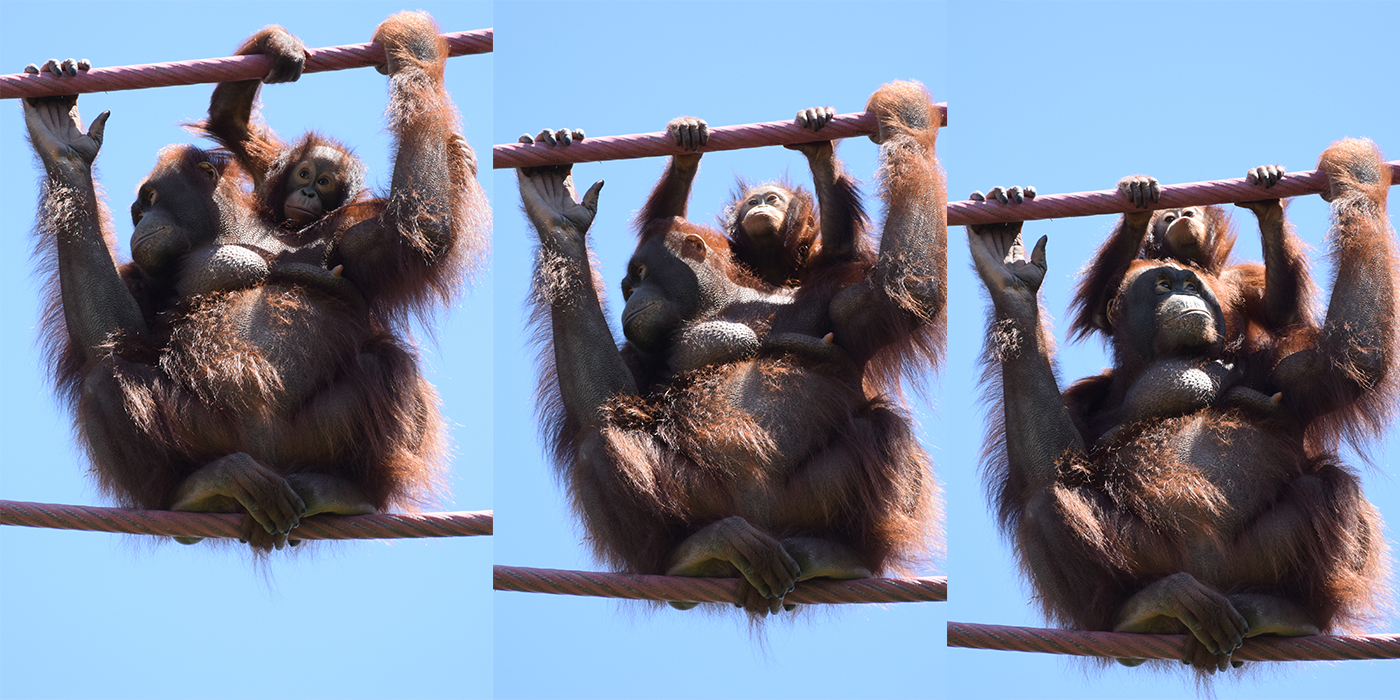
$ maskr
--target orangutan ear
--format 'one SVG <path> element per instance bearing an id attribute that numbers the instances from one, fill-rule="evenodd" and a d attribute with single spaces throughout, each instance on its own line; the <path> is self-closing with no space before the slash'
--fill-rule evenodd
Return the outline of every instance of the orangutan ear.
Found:
<path id="1" fill-rule="evenodd" d="M 685 258 L 699 262 L 703 262 L 707 257 L 709 251 L 708 247 L 700 236 L 693 234 L 686 234 L 682 240 L 680 254 Z"/>

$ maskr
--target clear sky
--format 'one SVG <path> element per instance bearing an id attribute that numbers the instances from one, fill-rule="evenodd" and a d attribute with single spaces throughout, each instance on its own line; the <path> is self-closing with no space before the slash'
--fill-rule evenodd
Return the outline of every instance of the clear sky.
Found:
<path id="1" fill-rule="evenodd" d="M 986 310 L 960 228 L 949 231 L 949 355 L 917 423 L 944 490 L 948 552 L 921 572 L 950 576 L 949 603 L 831 606 L 750 629 L 744 617 L 575 597 L 489 592 L 488 564 L 597 570 L 541 448 L 534 415 L 534 354 L 523 323 L 533 235 L 521 214 L 513 172 L 483 170 L 482 182 L 496 210 L 492 271 L 438 323 L 437 341 L 423 340 L 425 364 L 453 424 L 456 449 L 448 509 L 496 509 L 496 537 L 339 544 L 256 568 L 239 548 L 185 547 L 114 535 L 0 527 L 0 697 L 736 697 L 748 698 L 933 697 L 1194 697 L 1187 674 L 1108 666 L 1039 654 L 945 649 L 946 621 L 1044 626 L 987 508 L 977 467 L 983 425 L 976 370 Z M 496 25 L 496 55 L 451 59 L 447 76 L 470 140 L 488 169 L 489 147 L 544 128 L 581 128 L 594 136 L 658 131 L 675 115 L 700 115 L 716 126 L 791 118 L 801 108 L 823 105 L 854 113 L 884 81 L 918 78 L 950 109 L 939 146 L 952 200 L 995 185 L 1035 185 L 1043 194 L 1108 189 L 1123 175 L 1146 172 L 1166 183 L 1232 178 L 1266 162 L 1309 171 L 1330 142 L 1348 136 L 1372 137 L 1391 160 L 1400 157 L 1393 45 L 1400 8 L 1391 3 L 1265 4 L 1245 3 L 503 3 L 491 4 L 421 3 L 448 32 Z M 98 65 L 123 65 L 227 55 L 253 30 L 279 22 L 314 47 L 367 41 L 379 20 L 403 7 L 381 3 L 50 4 L 0 2 L 0 72 L 52 57 L 87 57 Z M 1 499 L 100 504 L 62 413 L 48 390 L 33 333 L 39 302 L 29 254 L 37 181 L 17 103 L 0 104 L 0 180 L 15 201 L 0 211 L 0 256 L 19 272 L 1 281 L 0 327 L 10 330 L 0 374 Z M 360 68 L 266 88 L 264 116 L 284 136 L 316 127 L 356 147 L 376 183 L 388 182 L 390 143 L 382 130 L 385 78 Z M 84 95 L 83 116 L 113 110 L 98 168 L 114 210 L 124 210 L 162 145 L 193 141 L 177 124 L 203 115 L 211 85 Z M 1394 661 L 1257 665 L 1245 678 L 1215 683 L 1219 698 L 1389 697 L 1397 669 Z M 628 224 L 666 163 L 655 158 L 576 165 L 579 187 L 606 179 L 591 239 L 613 302 L 634 240 Z M 691 218 L 708 223 L 727 201 L 736 175 L 811 182 L 801 154 L 775 147 L 705 155 L 692 197 Z M 1045 304 L 1062 329 L 1075 274 L 1114 224 L 1107 216 L 1027 223 L 1027 236 L 1050 235 Z M 1393 427 L 1367 465 L 1346 453 L 1383 517 L 1400 522 L 1400 431 Z M 1315 279 L 1330 292 L 1326 204 L 1311 196 L 1293 202 L 1288 214 L 1312 249 Z M 877 148 L 866 139 L 850 139 L 837 152 L 865 186 L 870 213 L 882 214 L 874 189 Z M 1066 381 L 1098 372 L 1107 362 L 1097 342 L 1069 344 L 1059 331 L 1061 372 Z M 1238 258 L 1260 258 L 1253 214 L 1237 210 Z M 1392 617 L 1370 631 L 1400 631 Z M 117 217 L 123 245 L 131 227 Z"/>
<path id="2" fill-rule="evenodd" d="M 280 554 L 260 569 L 240 547 L 185 546 L 144 537 L 0 527 L 0 694 L 6 698 L 201 697 L 251 698 L 456 697 L 489 695 L 491 687 L 491 537 L 353 542 L 322 546 L 291 558 Z M 5 2 L 0 7 L 0 71 L 12 73 L 51 57 L 86 57 L 99 67 L 229 56 L 244 38 L 268 24 L 282 24 L 312 47 L 368 42 L 382 19 L 402 9 L 426 9 L 447 32 L 491 27 L 490 3 L 263 3 L 41 4 Z M 19 104 L 7 99 L 0 107 L 0 181 L 12 200 L 0 213 L 0 255 L 13 273 L 4 277 L 0 324 L 10 341 L 0 344 L 3 454 L 0 458 L 0 499 L 102 505 L 69 430 L 70 420 L 51 396 L 33 331 L 40 302 L 29 252 L 40 170 L 32 161 Z M 440 391 L 456 448 L 444 510 L 492 509 L 491 344 L 482 340 L 492 321 L 492 278 L 488 275 L 440 318 L 436 344 L 419 333 L 426 376 Z M 97 166 L 125 253 L 132 226 L 124 213 L 162 145 L 197 141 L 178 125 L 204 115 L 212 84 L 84 95 L 79 104 L 85 120 L 112 110 Z M 299 83 L 267 87 L 263 113 L 272 127 L 289 139 L 312 127 L 340 139 L 366 161 L 372 184 L 388 187 L 391 145 L 383 124 L 388 80 L 371 68 L 307 75 Z M 446 72 L 449 89 L 463 117 L 468 141 L 489 156 L 493 56 L 451 58 Z M 481 181 L 491 197 L 490 171 Z"/>

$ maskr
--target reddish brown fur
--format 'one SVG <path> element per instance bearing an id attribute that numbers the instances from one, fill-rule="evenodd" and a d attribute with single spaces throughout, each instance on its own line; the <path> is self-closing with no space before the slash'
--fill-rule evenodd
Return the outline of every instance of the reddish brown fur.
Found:
<path id="1" fill-rule="evenodd" d="M 288 181 L 295 166 L 307 158 L 312 151 L 318 148 L 324 148 L 340 153 L 340 164 L 337 171 L 343 194 L 341 206 L 348 205 L 371 195 L 366 189 L 366 168 L 349 148 L 335 140 L 314 132 L 306 132 L 295 145 L 284 148 L 270 160 L 263 171 L 264 175 L 254 191 L 255 200 L 259 215 L 266 221 L 292 227 L 284 210 Z"/>
<path id="2" fill-rule="evenodd" d="M 593 554 L 618 570 L 661 574 L 677 545 L 702 525 L 741 510 L 740 499 L 761 498 L 788 505 L 753 523 L 776 538 L 806 535 L 828 538 L 851 547 L 874 574 L 906 572 L 923 555 L 933 519 L 931 466 L 908 428 L 908 418 L 898 407 L 878 398 L 851 406 L 850 399 L 809 412 L 813 421 L 873 423 L 874 430 L 842 430 L 840 447 L 855 467 L 854 473 L 823 474 L 818 458 L 783 480 L 765 472 L 763 464 L 730 465 L 706 456 L 717 446 L 753 438 L 757 434 L 744 413 L 696 410 L 704 405 L 694 400 L 715 377 L 700 372 L 645 398 L 621 398 L 609 408 L 609 427 L 583 439 L 604 445 L 611 465 L 581 465 L 567 472 L 573 506 L 583 516 Z M 765 370 L 775 382 L 796 368 L 776 363 Z M 766 444 L 747 445 L 754 454 L 762 454 Z M 742 491 L 757 488 L 764 494 Z"/>
<path id="3" fill-rule="evenodd" d="M 1197 264 L 1215 276 L 1220 276 L 1229 263 L 1237 236 L 1233 228 L 1230 216 L 1221 206 L 1202 206 L 1206 231 L 1205 237 L 1198 242 L 1201 248 L 1201 257 L 1197 259 L 1186 259 L 1165 240 L 1160 240 L 1150 234 L 1157 222 L 1164 213 L 1160 210 L 1154 213 L 1148 224 L 1149 234 L 1144 241 L 1141 256 L 1146 259 L 1157 260 L 1174 259 Z"/>
<path id="4" fill-rule="evenodd" d="M 882 398 L 863 398 L 859 388 L 826 379 L 823 399 L 803 402 L 805 423 L 845 425 L 798 471 L 781 479 L 768 472 L 761 457 L 771 451 L 747 413 L 719 408 L 705 397 L 736 368 L 732 365 L 712 366 L 657 385 L 653 368 L 627 346 L 622 349 L 644 395 L 619 397 L 607 407 L 608 424 L 599 432 L 581 432 L 579 421 L 565 412 L 554 370 L 552 349 L 545 341 L 537 398 L 543 434 L 553 447 L 556 465 L 568 485 L 573 508 L 582 516 L 594 554 L 617 570 L 662 574 L 675 547 L 697 528 L 740 510 L 741 498 L 765 498 L 790 505 L 754 524 L 777 538 L 801 535 L 825 537 L 852 547 L 874 573 L 905 571 L 923 555 L 934 517 L 931 466 L 909 428 L 910 420 L 901 408 Z M 724 252 L 724 237 L 716 231 L 677 219 L 645 226 L 643 239 L 667 235 L 698 235 L 717 252 Z M 765 382 L 812 381 L 812 373 L 784 359 L 762 360 Z M 548 319 L 547 300 L 566 292 L 537 287 L 554 277 L 536 273 L 536 320 Z M 854 463 L 855 472 L 823 473 L 823 450 L 841 450 L 843 459 Z M 755 282 L 746 269 L 723 255 L 712 256 L 733 279 Z M 731 464 L 715 453 L 736 448 L 757 458 L 754 462 Z M 582 456 L 590 444 L 607 455 L 606 463 L 591 463 Z M 762 489 L 763 497 L 743 489 Z M 536 328 L 547 333 L 547 321 Z"/>
<path id="5" fill-rule="evenodd" d="M 450 302 L 483 265 L 489 247 L 490 209 L 478 184 L 475 154 L 459 132 L 457 113 L 443 83 L 448 46 L 431 17 L 421 12 L 400 12 L 379 26 L 373 40 L 389 47 L 388 60 L 399 68 L 390 78 L 391 98 L 385 114 L 394 138 L 395 178 L 441 180 L 445 168 L 449 195 L 439 196 L 413 191 L 392 191 L 381 198 L 366 190 L 365 167 L 346 145 L 311 131 L 290 147 L 260 120 L 227 116 L 228 109 L 210 111 L 224 121 L 191 125 L 198 131 L 222 143 L 253 177 L 257 211 L 266 222 L 288 225 L 284 208 L 287 182 L 295 165 L 320 146 L 341 154 L 337 173 L 342 185 L 342 204 L 298 233 L 300 244 L 321 241 L 337 246 L 353 230 L 357 239 L 375 239 L 373 260 L 361 267 L 355 258 L 340 259 L 333 248 L 326 266 L 345 265 L 345 274 L 364 294 L 373 312 L 396 324 L 409 314 L 425 319 L 432 309 Z M 442 162 L 419 163 L 396 156 L 406 148 L 413 152 L 425 145 L 430 149 L 444 148 Z M 262 44 L 272 39 L 270 26 L 247 40 L 237 54 L 263 53 Z"/>
<path id="6" fill-rule="evenodd" d="M 1333 257 L 1337 267 L 1366 270 L 1365 289 L 1333 284 L 1332 305 L 1363 305 L 1376 310 L 1375 323 L 1361 330 L 1336 326 L 1285 328 L 1275 343 L 1234 357 L 1246 370 L 1246 383 L 1284 392 L 1277 414 L 1261 418 L 1233 408 L 1209 407 L 1183 415 L 1153 418 L 1106 437 L 1124 390 L 1142 372 L 1119 308 L 1114 322 L 1115 367 L 1072 384 L 1061 397 L 1088 451 L 1058 457 L 1058 476 L 1047 488 L 1030 483 L 1008 458 L 1000 391 L 994 394 L 986 456 L 986 484 L 1006 532 L 1014 539 L 1023 573 L 1033 582 L 1046 616 L 1061 624 L 1081 629 L 1112 630 L 1122 603 L 1149 583 L 1191 567 L 1193 547 L 1214 550 L 1229 565 L 1213 579 L 1194 571 L 1204 584 L 1226 595 L 1248 592 L 1269 594 L 1296 603 L 1322 632 L 1358 630 L 1386 595 L 1381 585 L 1388 575 L 1380 515 L 1361 493 L 1358 478 L 1335 455 L 1341 433 L 1377 436 L 1395 409 L 1396 381 L 1392 365 L 1397 347 L 1397 247 L 1384 217 L 1388 173 L 1371 143 L 1345 140 L 1325 152 L 1319 167 L 1352 188 L 1334 209 Z M 1189 426 L 1198 426 L 1242 462 L 1224 488 L 1197 465 L 1173 457 Z M 1232 267 L 1221 278 L 1192 267 L 1217 294 L 1228 322 L 1227 335 L 1237 339 L 1251 320 L 1239 298 L 1252 290 L 1231 278 Z M 1001 362 L 1030 347 L 1009 325 L 989 330 L 986 359 L 989 379 L 1001 379 Z M 1162 263 L 1137 259 L 1120 289 L 1126 289 L 1134 274 Z M 1231 491 L 1254 499 L 1240 503 L 1229 500 Z M 1226 527 L 1232 517 L 1244 517 L 1244 525 Z"/>
<path id="7" fill-rule="evenodd" d="M 470 147 L 458 133 L 456 112 L 442 82 L 448 48 L 432 19 L 423 13 L 403 12 L 388 18 L 374 38 L 382 43 L 397 37 L 413 36 L 413 32 L 430 31 L 436 36 L 434 60 L 420 60 L 406 47 L 394 48 L 394 59 L 417 68 L 391 77 L 391 99 L 385 114 L 394 131 L 396 154 L 414 143 L 447 143 L 446 163 L 452 196 L 445 202 L 430 202 L 415 216 L 405 216 L 400 213 L 414 193 L 356 202 L 341 209 L 325 229 L 319 222 L 315 228 L 338 239 L 355 226 L 375 226 L 400 243 L 391 247 L 388 256 L 359 271 L 354 279 L 377 310 L 394 315 L 406 310 L 422 314 L 435 303 L 450 303 L 469 276 L 479 269 L 489 248 L 490 209 L 476 180 L 475 158 Z M 439 243 L 432 242 L 426 230 L 443 226 L 444 220 L 449 230 Z M 420 165 L 395 159 L 395 172 Z"/>
<path id="8" fill-rule="evenodd" d="M 866 380 L 872 390 L 895 395 L 901 393 L 901 381 L 907 378 L 921 388 L 920 378 L 931 368 L 942 367 L 947 327 L 946 304 L 932 304 L 932 316 L 923 312 L 929 305 L 922 305 L 908 295 L 909 284 L 880 279 L 875 274 L 873 255 L 868 262 L 863 259 L 855 263 L 859 273 L 844 265 L 833 271 L 831 277 L 845 281 L 855 277 L 869 277 L 873 283 L 883 286 L 897 306 L 881 310 L 887 313 L 880 321 L 881 325 L 901 331 L 893 334 L 897 339 L 874 354 L 866 369 Z M 894 143 L 897 148 L 911 152 L 935 153 L 941 117 L 924 87 L 916 82 L 889 83 L 871 96 L 865 109 L 882 114 L 882 130 L 887 131 L 900 122 L 910 125 L 914 130 L 900 135 Z M 945 173 L 934 159 L 892 158 L 886 153 L 882 162 L 880 178 L 881 196 L 888 202 L 906 201 L 917 182 L 930 182 L 941 191 L 946 191 Z M 920 212 L 932 220 L 919 224 L 930 229 L 946 230 L 946 210 Z M 937 269 L 946 270 L 946 237 L 932 242 L 934 256 L 942 262 Z M 946 277 L 928 280 L 936 285 L 937 297 L 947 299 Z M 908 212 L 890 211 L 885 218 L 908 216 Z"/>
<path id="9" fill-rule="evenodd" d="M 624 344 L 622 352 L 640 394 L 621 393 L 605 405 L 603 426 L 592 431 L 566 409 L 555 367 L 557 330 L 551 327 L 552 304 L 576 308 L 580 282 L 561 270 L 560 262 L 543 250 L 537 258 L 533 294 L 536 337 L 542 345 L 538 402 L 543 434 L 553 448 L 556 466 L 597 556 L 615 568 L 639 573 L 664 573 L 678 545 L 702 527 L 740 513 L 761 531 L 776 538 L 809 534 L 851 547 L 874 574 L 901 571 L 923 554 L 936 522 L 931 464 L 912 433 L 910 420 L 900 405 L 863 381 L 872 365 L 891 372 L 913 352 L 941 355 L 946 281 L 931 277 L 883 279 L 873 257 L 845 262 L 803 282 L 794 307 L 829 310 L 838 291 L 862 283 L 880 291 L 868 337 L 844 339 L 855 366 L 848 371 L 804 366 L 801 358 L 763 356 L 669 375 L 655 371 L 658 360 Z M 890 120 L 885 185 L 888 207 L 886 241 L 933 238 L 937 276 L 946 270 L 945 205 L 942 171 L 932 159 L 936 135 L 910 129 L 936 130 L 938 122 L 922 86 L 913 86 L 916 93 L 873 106 L 882 109 L 903 109 L 911 98 L 923 103 L 922 110 Z M 784 418 L 781 430 L 822 432 L 797 454 L 775 455 L 773 418 L 738 409 L 724 394 L 740 375 L 782 393 L 785 404 L 802 408 Z M 733 283 L 764 290 L 731 256 L 720 233 L 676 218 L 642 222 L 639 248 L 664 236 L 674 254 L 687 234 L 699 236 L 713 254 L 705 258 Z M 752 503 L 778 504 L 771 509 L 753 513 Z"/>
<path id="10" fill-rule="evenodd" d="M 553 447 L 556 465 L 574 464 L 577 460 L 578 441 L 560 437 L 578 434 L 581 424 L 564 410 L 557 377 L 550 316 L 550 303 L 566 296 L 573 281 L 555 268 L 555 261 L 545 259 L 545 252 L 540 250 L 532 277 L 531 310 L 529 321 L 532 330 L 532 340 L 539 349 L 536 359 L 539 368 L 536 392 L 536 404 L 541 426 L 541 434 Z M 734 283 L 759 290 L 767 286 L 730 254 L 728 239 L 717 230 L 676 217 L 639 222 L 638 247 L 653 238 L 665 238 L 673 232 L 698 235 L 711 250 L 722 253 L 708 260 Z M 655 378 L 656 368 L 640 363 L 628 347 L 624 346 L 623 351 L 644 392 Z M 599 266 L 590 258 L 594 289 L 605 315 L 609 314 L 604 291 L 606 286 L 598 272 Z"/>
<path id="11" fill-rule="evenodd" d="M 1255 351 L 1260 348 L 1242 348 L 1244 334 L 1252 322 L 1247 313 L 1244 295 L 1252 290 L 1239 289 L 1235 277 L 1217 277 L 1193 264 L 1180 262 L 1174 259 L 1158 260 L 1144 258 L 1132 261 L 1123 277 L 1110 304 L 1109 319 L 1115 329 L 1113 338 L 1118 341 L 1113 344 L 1115 368 L 1138 361 L 1126 351 L 1126 344 L 1121 341 L 1123 332 L 1116 330 L 1122 326 L 1119 317 L 1125 310 L 1119 307 L 1119 303 L 1128 287 L 1144 272 L 1166 266 L 1195 271 L 1219 302 L 1225 322 L 1224 343 L 1227 352 L 1237 353 Z"/>
<path id="12" fill-rule="evenodd" d="M 83 193 L 46 178 L 36 215 L 34 256 L 44 279 L 44 305 L 40 318 L 40 338 L 55 389 L 62 401 L 70 408 L 75 407 L 81 394 L 82 376 L 85 370 L 82 350 L 74 344 L 68 334 L 61 294 L 56 238 L 79 225 L 76 217 L 83 216 Z M 200 162 L 212 163 L 219 173 L 218 196 L 230 201 L 242 199 L 240 180 L 244 177 L 235 164 L 232 168 L 227 154 L 180 147 L 167 147 L 160 152 L 152 176 L 166 169 L 173 169 L 214 196 L 214 189 L 197 169 Z M 122 277 L 145 314 L 151 315 L 152 298 L 170 293 L 164 284 L 147 276 L 137 266 L 128 264 L 122 267 Z M 109 209 L 99 190 L 96 205 L 100 219 L 98 224 L 113 259 L 117 259 L 118 245 Z M 135 349 L 123 349 L 128 352 L 140 352 Z"/>
<path id="13" fill-rule="evenodd" d="M 47 181 L 36 228 L 40 266 L 51 274 L 42 329 L 60 395 L 74 407 L 76 424 L 103 492 L 123 506 L 159 509 L 169 507 L 179 484 L 196 469 L 226 454 L 252 449 L 245 443 L 239 421 L 260 420 L 280 445 L 280 462 L 270 465 L 284 475 L 306 472 L 337 475 L 361 487 L 370 502 L 380 510 L 424 506 L 439 488 L 444 434 L 435 393 L 419 374 L 415 358 L 389 323 L 314 290 L 291 286 L 232 289 L 181 300 L 174 295 L 173 280 L 150 278 L 133 262 L 119 268 L 149 325 L 146 338 L 113 337 L 90 363 L 69 336 L 57 281 L 56 241 L 75 225 L 74 193 Z M 276 406 L 284 371 L 276 357 L 239 340 L 225 319 L 234 309 L 258 304 L 282 320 L 278 328 L 295 335 L 301 344 L 289 351 L 328 360 L 319 367 L 321 388 L 303 406 Z M 223 156 L 188 147 L 165 148 L 152 175 L 172 172 L 202 188 L 226 222 L 253 220 L 239 167 Z M 115 260 L 115 240 L 105 210 L 100 226 Z M 217 186 L 197 166 L 212 162 L 219 173 Z"/>
<path id="14" fill-rule="evenodd" d="M 1113 232 L 1081 273 L 1072 302 L 1073 314 L 1069 329 L 1071 339 L 1082 339 L 1102 330 L 1095 324 L 1095 316 L 1118 294 L 1128 269 L 1126 262 L 1116 259 L 1110 253 L 1118 237 L 1123 235 L 1127 222 L 1126 217 L 1121 217 Z M 1182 259 L 1166 240 L 1157 240 L 1151 233 L 1156 222 L 1164 214 L 1160 210 L 1153 213 L 1146 227 L 1148 232 L 1133 260 L 1176 260 L 1184 264 L 1195 266 L 1218 278 L 1230 262 L 1236 239 L 1229 214 L 1217 206 L 1203 207 L 1206 232 L 1204 239 L 1200 243 L 1202 255 L 1199 259 Z M 1240 271 L 1252 279 L 1255 266 L 1250 265 L 1248 270 Z M 1262 270 L 1259 270 L 1259 290 L 1262 295 Z"/>
<path id="15" fill-rule="evenodd" d="M 755 275 L 753 271 L 734 254 L 731 248 L 731 240 L 716 229 L 693 223 L 678 217 L 673 217 L 668 219 L 658 219 L 642 223 L 638 233 L 639 245 L 654 238 L 664 238 L 673 232 L 699 236 L 709 249 L 720 254 L 710 263 L 718 268 L 732 281 L 740 285 L 756 289 L 771 288 Z"/>
<path id="16" fill-rule="evenodd" d="M 834 153 L 832 143 L 807 155 L 813 167 L 819 193 L 823 199 L 819 204 L 807 189 L 794 186 L 785 179 L 754 185 L 742 178 L 737 180 L 730 203 L 719 217 L 719 225 L 727 237 L 732 255 L 758 278 L 773 286 L 796 287 L 813 282 L 843 263 L 871 260 L 874 253 L 864 233 L 868 223 L 861 201 L 858 182 L 846 172 Z M 782 228 L 776 237 L 780 243 L 777 251 L 767 250 L 753 239 L 743 227 L 740 215 L 747 196 L 757 187 L 776 187 L 787 193 L 789 201 Z M 636 216 L 635 223 L 639 230 L 652 221 L 687 216 L 689 189 L 695 166 L 678 166 L 679 158 L 673 160 Z M 837 250 L 824 250 L 823 237 L 832 237 Z M 816 170 L 830 167 L 832 172 L 818 176 Z M 829 178 L 824 195 L 821 179 Z M 832 221 L 822 222 L 823 215 L 829 215 Z"/>
<path id="17" fill-rule="evenodd" d="M 1295 313 L 1288 318 L 1270 319 L 1265 303 L 1265 267 L 1259 264 L 1234 262 L 1231 255 L 1237 238 L 1229 214 L 1220 206 L 1202 206 L 1205 234 L 1200 243 L 1199 255 L 1188 256 L 1174 249 L 1168 241 L 1156 239 L 1151 233 L 1164 210 L 1154 212 L 1147 225 L 1148 233 L 1134 258 L 1138 260 L 1159 261 L 1173 260 L 1203 270 L 1211 276 L 1227 282 L 1231 293 L 1231 317 L 1237 322 L 1233 327 L 1239 334 L 1239 342 L 1232 345 L 1233 352 L 1245 353 L 1273 348 L 1284 336 L 1315 325 L 1314 308 L 1317 291 L 1308 272 L 1309 264 L 1301 242 L 1293 233 L 1291 224 L 1284 221 L 1281 252 L 1288 265 L 1296 271 L 1291 282 L 1296 285 L 1296 300 L 1291 300 Z M 1109 334 L 1098 327 L 1095 319 L 1123 285 L 1128 268 L 1112 252 L 1119 236 L 1125 235 L 1126 220 L 1120 219 L 1113 232 L 1081 273 L 1072 302 L 1072 317 L 1069 330 L 1071 338 L 1078 340 L 1098 332 Z"/>
<path id="18" fill-rule="evenodd" d="M 1310 428 L 1309 438 L 1321 447 L 1335 448 L 1341 438 L 1364 451 L 1368 442 L 1386 435 L 1386 428 L 1400 410 L 1400 377 L 1392 368 L 1400 348 L 1400 327 L 1393 323 L 1373 328 L 1374 344 L 1361 358 L 1367 362 L 1363 364 L 1354 356 L 1337 355 L 1326 359 L 1332 366 L 1340 368 L 1351 381 L 1327 387 L 1330 393 L 1316 400 L 1320 417 Z M 1334 183 L 1342 183 L 1354 189 L 1340 200 L 1341 207 L 1334 200 L 1331 242 L 1334 271 L 1345 260 L 1368 260 L 1382 269 L 1400 270 L 1400 256 L 1393 242 L 1394 233 L 1386 223 L 1387 202 L 1392 172 L 1378 157 L 1375 144 L 1366 139 L 1350 139 L 1335 143 L 1319 158 L 1318 169 L 1325 170 Z M 1388 289 L 1360 290 L 1376 306 L 1393 310 L 1391 320 L 1400 317 L 1400 293 L 1394 280 Z M 1302 328 L 1284 341 L 1288 348 L 1317 346 L 1325 337 L 1321 329 Z M 1390 244 L 1382 247 L 1370 245 L 1377 238 Z M 1332 304 L 1336 304 L 1338 292 L 1334 290 Z"/>
<path id="19" fill-rule="evenodd" d="M 221 85 L 215 94 L 215 103 L 237 93 L 246 93 L 246 96 L 234 97 L 234 101 L 248 100 L 248 115 L 239 110 L 221 111 L 204 121 L 186 124 L 191 131 L 215 140 L 228 149 L 252 178 L 255 186 L 260 186 L 265 175 L 279 157 L 288 152 L 288 146 L 256 116 L 256 105 L 252 103 L 260 87 L 259 80 Z M 248 38 L 234 54 L 239 56 L 269 53 L 271 46 L 285 30 L 276 25 L 271 25 Z M 228 139 L 223 135 L 238 133 L 242 138 Z M 299 41 L 292 41 L 298 54 L 302 53 Z M 347 201 L 357 191 L 351 189 L 347 194 Z"/>
<path id="20" fill-rule="evenodd" d="M 777 278 L 785 278 L 784 286 L 797 286 L 807 280 L 821 252 L 820 227 L 812 194 L 804 188 L 793 186 L 785 180 L 765 184 L 777 186 L 788 192 L 790 199 L 780 236 L 782 243 L 782 254 L 769 270 L 756 267 L 761 256 L 754 243 L 743 228 L 739 216 L 741 206 L 753 186 L 741 178 L 736 182 L 732 203 L 725 209 L 723 225 L 734 258 L 751 268 L 758 277 L 768 277 L 770 272 Z"/>

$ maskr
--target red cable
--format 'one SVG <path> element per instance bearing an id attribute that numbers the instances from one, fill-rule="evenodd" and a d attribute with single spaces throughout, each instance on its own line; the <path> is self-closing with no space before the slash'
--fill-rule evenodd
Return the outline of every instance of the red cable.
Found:
<path id="1" fill-rule="evenodd" d="M 1089 656 L 1180 660 L 1184 654 L 1185 635 L 1139 634 L 1005 626 L 955 622 L 947 624 L 947 645 L 952 647 Z M 1290 661 L 1313 660 L 1325 661 L 1400 658 L 1400 634 L 1354 635 L 1289 637 L 1263 636 L 1248 638 L 1240 649 L 1232 654 L 1232 659 L 1246 661 Z"/>
<path id="2" fill-rule="evenodd" d="M 648 133 L 588 138 L 565 147 L 518 143 L 493 146 L 493 168 L 502 169 L 685 154 L 664 131 Z M 798 126 L 793 120 L 713 127 L 708 130 L 708 143 L 697 152 L 702 153 L 768 146 L 783 145 L 870 135 L 876 132 L 876 115 L 870 111 L 837 115 L 817 133 Z M 937 105 L 946 124 L 946 103 Z"/>
<path id="3" fill-rule="evenodd" d="M 588 572 L 495 565 L 492 570 L 494 590 L 632 599 L 732 603 L 737 599 L 739 580 L 732 578 L 712 578 Z M 888 579 L 875 578 L 844 580 L 818 579 L 803 582 L 783 599 L 792 603 L 884 603 L 945 601 L 947 597 L 947 577 L 922 577 L 918 578 Z"/>
<path id="4" fill-rule="evenodd" d="M 145 510 L 8 501 L 0 501 L 0 524 L 33 527 L 170 536 L 237 538 L 244 515 Z M 330 539 L 383 539 L 491 535 L 493 531 L 492 511 L 406 514 L 379 514 L 355 516 L 318 515 L 305 519 L 288 536 L 293 539 L 311 540 Z"/>
<path id="5" fill-rule="evenodd" d="M 957 201 L 948 204 L 948 225 L 984 224 L 1106 214 L 1114 214 L 1138 211 L 1115 189 L 1087 192 L 1041 195 L 1020 204 L 1002 204 L 998 202 Z M 1224 204 L 1322 193 L 1327 187 L 1325 174 L 1319 170 L 1285 174 L 1272 188 L 1266 189 L 1248 183 L 1242 178 L 1162 186 L 1156 209 Z M 1400 161 L 1389 161 L 1393 184 L 1400 184 Z"/>
<path id="6" fill-rule="evenodd" d="M 0 99 L 75 94 L 257 79 L 263 78 L 270 67 L 268 58 L 260 54 L 141 65 L 97 68 L 60 78 L 47 73 L 0 75 Z M 303 74 L 381 65 L 385 62 L 383 49 L 378 43 L 370 43 L 308 49 Z M 489 53 L 493 51 L 493 28 L 444 34 L 449 46 L 449 56 Z"/>

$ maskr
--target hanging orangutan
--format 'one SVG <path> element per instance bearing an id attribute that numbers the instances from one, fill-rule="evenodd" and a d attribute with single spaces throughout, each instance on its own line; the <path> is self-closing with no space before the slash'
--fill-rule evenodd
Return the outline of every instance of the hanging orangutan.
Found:
<path id="1" fill-rule="evenodd" d="M 969 226 L 968 239 L 976 267 L 993 303 L 986 362 L 1002 390 L 989 441 L 987 478 L 1001 519 L 1050 619 L 1078 629 L 1188 634 L 1183 661 L 1208 674 L 1241 665 L 1230 657 L 1247 637 L 1266 634 L 1307 635 L 1351 628 L 1373 608 L 1386 564 L 1380 518 L 1362 494 L 1356 474 L 1336 457 L 1339 434 L 1348 431 L 1376 434 L 1396 402 L 1394 359 L 1397 342 L 1397 250 L 1385 213 L 1390 173 L 1370 141 L 1346 140 L 1333 144 L 1321 157 L 1334 219 L 1332 256 L 1337 270 L 1326 318 L 1321 326 L 1281 324 L 1275 341 L 1240 351 L 1250 322 L 1245 306 L 1232 302 L 1243 292 L 1232 276 L 1174 259 L 1142 258 L 1131 262 L 1106 309 L 1115 366 L 1060 391 L 1052 369 L 1051 342 L 1041 321 L 1037 293 L 1048 271 L 1044 237 L 1027 253 L 1019 223 Z"/>

